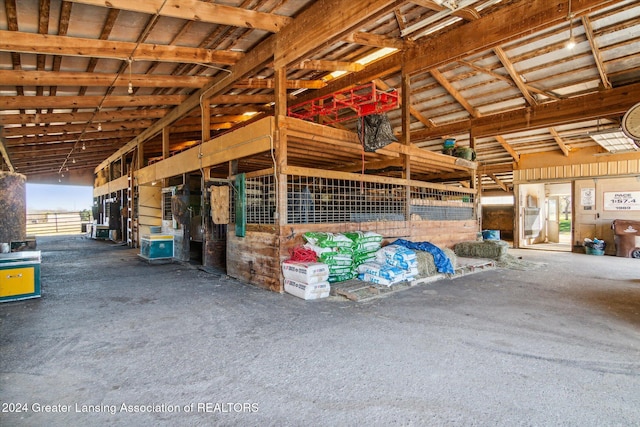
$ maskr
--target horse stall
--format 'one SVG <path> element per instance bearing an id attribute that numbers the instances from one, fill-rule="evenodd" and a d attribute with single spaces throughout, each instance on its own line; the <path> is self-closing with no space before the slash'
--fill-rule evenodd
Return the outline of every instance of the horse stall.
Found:
<path id="1" fill-rule="evenodd" d="M 95 195 L 111 193 L 116 189 L 129 194 L 129 216 L 122 219 L 141 230 L 143 223 L 162 225 L 162 233 L 174 235 L 177 260 L 186 261 L 187 245 L 196 239 L 202 254 L 200 261 L 203 266 L 224 270 L 230 276 L 276 292 L 284 292 L 281 262 L 289 258 L 290 250 L 305 243 L 303 233 L 310 231 L 341 233 L 352 231 L 372 231 L 382 235 L 386 244 L 398 238 L 419 242 L 426 241 L 442 247 L 451 247 L 460 241 L 475 240 L 479 230 L 477 191 L 474 186 L 476 162 L 394 142 L 373 151 L 365 151 L 357 133 L 290 117 L 278 116 L 261 118 L 232 131 L 150 164 L 140 161 L 143 167 L 133 170 L 132 177 L 100 184 L 94 191 Z M 144 204 L 147 216 L 153 207 L 155 217 L 147 218 L 137 212 Z M 444 178 L 455 184 L 434 183 Z M 130 238 L 134 244 L 142 233 Z M 153 190 L 154 197 L 144 196 Z"/>
<path id="2" fill-rule="evenodd" d="M 373 231 L 384 236 L 384 244 L 399 238 L 414 241 L 427 241 L 442 247 L 451 247 L 460 241 L 475 240 L 479 229 L 477 218 L 477 190 L 459 185 L 444 185 L 417 179 L 454 173 L 461 174 L 469 181 L 473 181 L 475 166 L 473 162 L 396 143 L 391 144 L 374 152 L 365 152 L 355 133 L 291 118 L 280 118 L 278 141 L 274 136 L 265 136 L 273 150 L 237 160 L 228 179 L 232 189 L 229 193 L 230 207 L 226 257 L 227 275 L 279 293 L 284 290 L 280 263 L 289 257 L 290 250 L 305 243 L 303 233 L 310 231 L 341 233 L 355 231 Z M 406 177 L 409 168 L 412 179 Z"/>

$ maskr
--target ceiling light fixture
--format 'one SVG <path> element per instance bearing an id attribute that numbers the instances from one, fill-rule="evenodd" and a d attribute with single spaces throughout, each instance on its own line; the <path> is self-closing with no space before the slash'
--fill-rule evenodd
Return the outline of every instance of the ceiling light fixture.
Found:
<path id="1" fill-rule="evenodd" d="M 132 95 L 134 91 L 133 92 L 132 77 L 132 58 L 130 58 L 128 59 L 129 67 L 129 77 L 128 90 L 128 94 Z"/>
<path id="2" fill-rule="evenodd" d="M 609 152 L 614 153 L 636 151 L 640 150 L 640 148 L 635 144 L 634 140 L 625 135 L 618 127 L 597 132 L 593 132 L 588 134 L 592 139 Z"/>
<path id="3" fill-rule="evenodd" d="M 447 7 L 448 8 L 452 10 L 456 10 L 457 9 L 459 5 L 457 0 L 434 0 L 434 2 L 441 6 Z"/>
<path id="4" fill-rule="evenodd" d="M 568 11 L 567 19 L 569 20 L 569 38 L 566 43 L 565 46 L 568 50 L 571 50 L 575 48 L 576 44 L 575 37 L 574 39 L 573 32 L 573 15 L 571 5 L 571 0 L 569 0 Z"/>
<path id="5" fill-rule="evenodd" d="M 98 123 L 97 131 L 98 129 L 98 131 L 102 131 L 102 128 L 101 123 Z"/>
<path id="6" fill-rule="evenodd" d="M 72 160 L 73 165 L 74 164 L 76 163 L 76 159 L 74 157 Z"/>
<path id="7" fill-rule="evenodd" d="M 86 147 L 84 142 L 83 140 L 82 146 L 82 150 L 86 150 Z"/>

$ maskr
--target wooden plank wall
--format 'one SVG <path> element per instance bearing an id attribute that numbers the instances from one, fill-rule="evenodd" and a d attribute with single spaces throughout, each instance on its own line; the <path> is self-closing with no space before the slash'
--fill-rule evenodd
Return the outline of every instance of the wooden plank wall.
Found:
<path id="1" fill-rule="evenodd" d="M 259 287 L 276 292 L 284 292 L 284 282 L 280 279 L 281 273 L 279 259 L 278 236 L 273 232 L 252 231 L 249 225 L 245 237 L 237 237 L 232 231 L 227 234 L 227 275 L 252 284 Z M 228 229 L 233 231 L 234 227 L 230 225 Z"/>
<path id="2" fill-rule="evenodd" d="M 162 225 L 162 201 L 161 188 L 158 186 L 139 186 L 139 193 L 138 215 L 139 231 L 139 235 L 150 234 L 150 226 L 158 226 Z"/>

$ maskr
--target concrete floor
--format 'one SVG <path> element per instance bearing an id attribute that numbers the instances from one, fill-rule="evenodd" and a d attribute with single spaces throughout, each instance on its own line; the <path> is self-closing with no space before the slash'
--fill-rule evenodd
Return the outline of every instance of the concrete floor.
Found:
<path id="1" fill-rule="evenodd" d="M 149 265 L 138 259 L 134 250 L 78 237 L 38 239 L 42 257 L 42 299 L 0 304 L 0 426 L 156 426 L 160 425 L 343 426 L 351 425 L 376 426 L 484 426 L 584 426 L 637 425 L 640 421 L 640 260 L 556 252 L 509 250 L 526 260 L 547 263 L 544 267 L 528 271 L 497 269 L 419 286 L 365 303 L 352 302 L 335 296 L 314 302 L 264 291 L 219 274 L 209 274 L 187 264 Z"/>

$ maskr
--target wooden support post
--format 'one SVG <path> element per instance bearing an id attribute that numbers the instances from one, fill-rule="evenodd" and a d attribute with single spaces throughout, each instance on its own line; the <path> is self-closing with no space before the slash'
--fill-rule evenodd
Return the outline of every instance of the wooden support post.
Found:
<path id="1" fill-rule="evenodd" d="M 274 145 L 274 156 L 276 161 L 275 168 L 275 173 L 278 178 L 278 188 L 276 188 L 277 212 L 276 224 L 281 226 L 287 224 L 287 184 L 286 175 L 280 172 L 286 168 L 288 162 L 287 155 L 287 137 L 286 128 L 282 125 L 287 113 L 287 98 L 286 75 L 286 68 L 282 67 L 275 70 L 275 125 L 276 127 Z"/>
<path id="2" fill-rule="evenodd" d="M 164 127 L 162 133 L 162 158 L 165 159 L 169 158 L 170 154 L 170 130 L 168 127 Z"/>
<path id="3" fill-rule="evenodd" d="M 144 160 L 144 143 L 140 143 L 137 147 L 137 169 L 139 170 L 145 167 Z"/>
<path id="4" fill-rule="evenodd" d="M 211 109 L 210 104 L 207 97 L 207 99 L 203 99 L 203 103 L 201 105 L 201 114 L 202 112 L 201 123 L 202 129 L 201 136 L 202 142 L 208 141 L 211 137 Z"/>
<path id="5" fill-rule="evenodd" d="M 410 76 L 403 72 L 402 77 L 402 86 L 401 91 L 402 103 L 401 107 L 402 121 L 402 144 L 406 146 L 410 146 L 411 101 L 410 98 L 411 93 L 410 80 Z M 407 181 L 406 192 L 405 220 L 410 221 L 411 219 L 411 187 L 410 183 L 411 177 L 411 158 L 410 154 L 403 154 L 404 168 L 404 177 Z"/>

